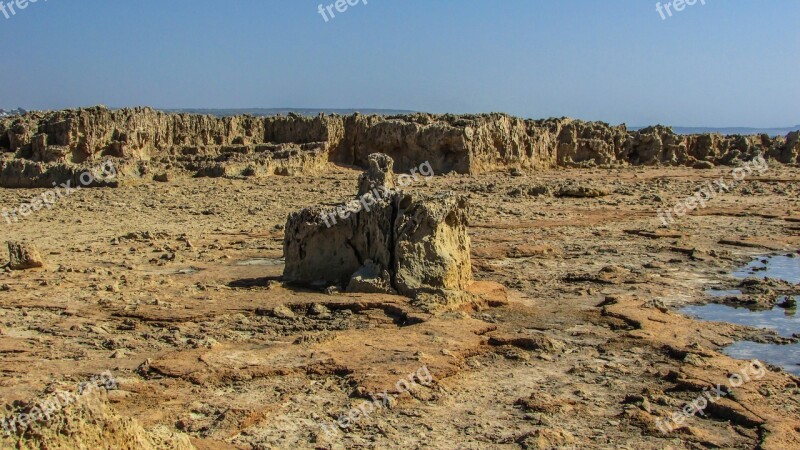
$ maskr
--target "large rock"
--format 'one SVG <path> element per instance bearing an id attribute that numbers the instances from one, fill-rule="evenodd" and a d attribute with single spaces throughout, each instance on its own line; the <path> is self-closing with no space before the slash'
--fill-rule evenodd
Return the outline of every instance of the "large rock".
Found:
<path id="1" fill-rule="evenodd" d="M 37 248 L 32 244 L 21 242 L 7 242 L 10 258 L 9 267 L 13 270 L 25 270 L 44 267 L 44 262 Z"/>
<path id="2" fill-rule="evenodd" d="M 45 395 L 26 405 L 15 404 L 13 413 L 4 418 L 8 421 L 16 419 L 7 429 L 0 431 L 0 447 L 24 450 L 59 449 L 97 449 L 192 450 L 196 448 L 187 435 L 173 431 L 161 425 L 147 430 L 135 419 L 121 415 L 109 403 L 108 397 L 104 390 L 80 393 L 65 391 L 58 391 L 54 394 Z M 43 411 L 43 405 L 49 406 L 47 415 Z"/>
<path id="3" fill-rule="evenodd" d="M 451 291 L 462 291 L 471 283 L 470 244 L 466 229 L 468 209 L 465 198 L 451 193 L 444 193 L 431 196 L 405 194 L 388 188 L 391 167 L 375 165 L 387 178 L 371 170 L 360 182 L 372 180 L 373 191 L 381 194 L 378 198 L 369 192 L 337 209 L 310 208 L 289 215 L 284 242 L 285 269 L 284 280 L 288 282 L 320 286 L 334 285 L 347 286 L 350 292 L 396 292 L 413 297 L 420 293 L 445 294 Z M 371 161 L 391 161 L 385 155 L 369 157 Z"/>
<path id="4" fill-rule="evenodd" d="M 441 193 L 432 196 L 412 195 L 402 195 L 399 201 L 396 221 L 394 223 L 394 285 L 399 293 L 412 297 L 421 292 L 428 293 L 438 293 L 444 291 L 464 291 L 472 280 L 470 253 L 470 240 L 467 233 L 468 209 L 466 198 L 449 193 Z"/>
<path id="5" fill-rule="evenodd" d="M 380 200 L 367 211 L 359 211 L 357 201 L 339 210 L 324 209 L 317 207 L 306 209 L 289 215 L 285 229 L 284 248 L 285 263 L 284 277 L 286 281 L 302 284 L 327 286 L 332 284 L 346 286 L 353 274 L 369 260 L 383 268 L 390 267 L 392 259 L 390 251 L 392 247 L 391 223 L 395 207 L 393 198 L 389 200 Z"/>

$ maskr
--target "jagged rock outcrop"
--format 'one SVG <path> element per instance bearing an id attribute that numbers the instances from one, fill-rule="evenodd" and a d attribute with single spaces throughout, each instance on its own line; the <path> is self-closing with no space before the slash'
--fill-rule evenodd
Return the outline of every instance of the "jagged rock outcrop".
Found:
<path id="1" fill-rule="evenodd" d="M 432 196 L 402 195 L 399 199 L 397 215 L 393 225 L 395 238 L 393 263 L 394 275 L 394 287 L 401 294 L 412 297 L 420 293 L 433 294 L 464 291 L 472 281 L 472 272 L 470 254 L 470 240 L 467 233 L 468 215 L 467 198 L 449 193 L 440 193 Z"/>
<path id="2" fill-rule="evenodd" d="M 449 193 L 443 193 L 432 196 L 412 195 L 391 189 L 391 158 L 385 155 L 370 155 L 371 168 L 360 181 L 360 187 L 367 183 L 374 187 L 346 205 L 332 210 L 317 207 L 306 209 L 290 215 L 287 221 L 284 243 L 285 268 L 284 281 L 322 287 L 332 285 L 346 286 L 349 292 L 396 292 L 413 298 L 420 293 L 447 295 L 465 290 L 472 280 L 470 257 L 470 243 L 466 228 L 468 210 L 465 198 Z"/>
<path id="3" fill-rule="evenodd" d="M 406 171 L 428 160 L 436 173 L 475 173 L 512 168 L 539 170 L 573 166 L 626 164 L 643 165 L 663 164 L 693 166 L 699 161 L 716 164 L 731 164 L 760 154 L 783 163 L 798 163 L 798 132 L 775 138 L 767 136 L 677 135 L 668 127 L 656 126 L 634 131 L 600 122 L 587 122 L 570 119 L 527 120 L 503 114 L 459 115 L 414 114 L 397 116 L 327 115 L 308 117 L 297 115 L 266 117 L 239 116 L 219 118 L 203 115 L 165 113 L 148 108 L 109 110 L 103 106 L 84 109 L 30 113 L 0 120 L 0 165 L 0 187 L 44 186 L 50 177 L 26 184 L 25 179 L 52 171 L 54 175 L 69 171 L 72 164 L 89 163 L 110 157 L 128 162 L 132 170 L 126 176 L 147 176 L 154 171 L 175 170 L 198 176 L 243 176 L 313 174 L 323 170 L 329 162 L 367 167 L 369 155 L 378 151 L 395 159 L 395 170 Z"/>
<path id="4" fill-rule="evenodd" d="M 147 430 L 136 420 L 119 414 L 109 403 L 106 393 L 92 393 L 81 397 L 74 403 L 50 413 L 48 420 L 30 420 L 24 427 L 5 424 L 6 433 L 0 432 L 0 447 L 24 450 L 57 449 L 96 449 L 195 450 L 194 446 L 187 435 L 172 431 L 163 426 Z M 13 417 L 20 418 L 20 414 L 42 416 L 41 409 L 36 407 L 40 402 L 32 402 L 31 406 L 21 407 Z M 39 400 L 48 400 L 53 399 L 50 395 Z"/>
<path id="5" fill-rule="evenodd" d="M 25 270 L 44 267 L 44 262 L 37 248 L 32 244 L 24 242 L 13 242 L 9 241 L 7 243 L 9 254 L 9 267 L 13 270 Z"/>
<path id="6" fill-rule="evenodd" d="M 0 187 L 50 187 L 54 181 L 59 182 L 72 178 L 86 166 L 110 158 L 129 169 L 121 172 L 122 177 L 152 177 L 152 173 L 175 170 L 196 176 L 240 176 L 314 174 L 324 170 L 328 162 L 328 148 L 340 141 L 343 132 L 339 118 L 321 116 L 310 118 L 293 115 L 286 117 L 260 117 L 243 116 L 219 118 L 199 115 L 169 114 L 146 108 L 112 110 L 103 107 L 42 113 L 37 112 L 0 121 L 0 153 L 7 153 L 0 160 Z"/>
<path id="7" fill-rule="evenodd" d="M 393 166 L 394 162 L 393 159 L 383 154 L 373 154 L 368 157 L 368 164 L 367 171 L 359 177 L 359 181 L 358 196 L 360 197 L 377 189 L 395 189 Z"/>

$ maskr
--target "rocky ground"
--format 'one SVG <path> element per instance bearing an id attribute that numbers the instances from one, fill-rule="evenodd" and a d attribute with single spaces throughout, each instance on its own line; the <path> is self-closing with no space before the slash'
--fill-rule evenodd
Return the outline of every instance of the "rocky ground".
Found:
<path id="1" fill-rule="evenodd" d="M 800 448 L 799 379 L 774 368 L 736 388 L 668 434 L 661 433 L 655 419 L 666 419 L 747 365 L 720 354 L 721 347 L 740 337 L 775 342 L 776 336 L 739 326 L 692 321 L 674 311 L 683 304 L 707 300 L 702 292 L 710 286 L 731 287 L 730 270 L 757 254 L 796 253 L 800 246 L 800 170 L 774 163 L 767 172 L 752 177 L 665 228 L 656 211 L 673 206 L 708 181 L 730 176 L 731 169 L 649 168 L 585 169 L 441 176 L 408 189 L 429 192 L 450 190 L 469 196 L 473 271 L 481 301 L 435 308 L 393 295 L 316 292 L 281 283 L 283 230 L 289 212 L 313 205 L 336 205 L 351 196 L 361 170 L 335 166 L 319 177 L 177 178 L 164 183 L 130 181 L 117 188 L 82 189 L 14 224 L 0 223 L 2 240 L 34 242 L 45 262 L 45 268 L 0 272 L 0 398 L 6 416 L 54 389 L 73 389 L 96 374 L 111 371 L 118 385 L 105 396 L 115 424 L 134 418 L 127 441 L 133 447 L 141 433 L 187 435 L 196 448 L 630 448 Z M 347 431 L 335 432 L 330 424 L 368 400 L 370 393 L 384 393 L 387 400 L 354 416 Z M 0 207 L 14 207 L 40 193 L 42 189 L 0 190 Z M 4 437 L 3 445 L 23 448 L 47 437 L 48 423 L 27 430 L 24 439 Z M 69 432 L 59 435 L 91 447 L 91 442 Z M 409 391 L 397 388 L 411 374 L 417 374 Z"/>

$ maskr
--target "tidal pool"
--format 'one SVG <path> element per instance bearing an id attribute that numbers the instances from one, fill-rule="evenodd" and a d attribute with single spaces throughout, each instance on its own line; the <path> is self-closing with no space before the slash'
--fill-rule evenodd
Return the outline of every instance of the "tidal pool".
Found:
<path id="1" fill-rule="evenodd" d="M 718 304 L 708 304 L 700 306 L 689 306 L 682 309 L 682 313 L 707 321 L 727 322 L 759 328 L 772 329 L 782 336 L 789 338 L 796 333 L 800 333 L 800 317 L 796 310 L 777 307 L 771 310 L 763 311 L 755 311 L 742 307 L 735 307 Z"/>
<path id="2" fill-rule="evenodd" d="M 784 280 L 794 284 L 800 283 L 800 256 L 793 257 L 782 255 L 783 256 L 760 257 L 756 258 L 743 268 L 733 272 L 733 276 L 743 279 L 748 277 L 761 278 L 771 278 Z"/>
<path id="3" fill-rule="evenodd" d="M 764 328 L 773 330 L 783 337 L 789 338 L 796 334 L 800 336 L 800 317 L 795 309 L 785 309 L 778 307 L 765 311 L 755 311 L 742 307 L 735 307 L 717 304 L 709 304 L 700 306 L 688 306 L 679 311 L 702 320 L 733 323 L 758 328 Z M 757 343 L 746 341 L 740 341 L 726 347 L 724 353 L 734 358 L 747 360 L 756 359 L 781 367 L 788 372 L 800 375 L 800 344 L 782 345 Z M 744 267 L 733 272 L 733 276 L 740 279 L 751 277 L 781 279 L 795 284 L 800 283 L 800 257 L 784 256 L 757 257 Z M 742 295 L 740 290 L 708 290 L 707 294 L 715 298 Z M 794 297 L 796 301 L 800 301 L 800 297 Z"/>

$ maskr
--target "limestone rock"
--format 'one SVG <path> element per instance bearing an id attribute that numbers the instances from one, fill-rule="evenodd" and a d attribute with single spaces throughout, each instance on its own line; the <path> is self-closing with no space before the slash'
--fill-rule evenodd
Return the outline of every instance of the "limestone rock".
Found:
<path id="1" fill-rule="evenodd" d="M 694 163 L 692 167 L 696 169 L 707 170 L 713 169 L 715 167 L 713 163 L 712 163 L 708 161 L 702 160 Z"/>
<path id="2" fill-rule="evenodd" d="M 368 167 L 366 172 L 360 176 L 359 181 L 358 197 L 379 189 L 384 190 L 395 189 L 394 174 L 392 169 L 394 163 L 393 159 L 386 155 L 382 154 L 373 154 L 368 157 Z"/>
<path id="3" fill-rule="evenodd" d="M 391 287 L 390 275 L 388 271 L 369 260 L 367 260 L 364 265 L 353 274 L 347 287 L 347 292 L 352 293 L 380 293 L 393 294 L 397 292 Z"/>
<path id="4" fill-rule="evenodd" d="M 347 285 L 350 292 L 398 292 L 403 295 L 413 297 L 419 294 L 441 294 L 465 290 L 472 280 L 470 257 L 470 241 L 466 231 L 468 211 L 466 198 L 450 193 L 437 194 L 432 196 L 412 195 L 397 191 L 390 191 L 367 208 L 357 200 L 335 209 L 310 208 L 290 215 L 285 228 L 284 249 L 285 262 L 284 280 L 293 283 L 321 286 Z M 376 169 L 362 177 L 362 181 L 381 179 L 382 175 L 391 173 L 391 168 L 377 165 Z M 391 161 L 384 155 L 370 157 L 375 163 Z"/>
<path id="5" fill-rule="evenodd" d="M 8 246 L 10 257 L 9 267 L 13 270 L 24 270 L 44 267 L 44 262 L 37 248 L 32 244 L 21 242 L 8 242 Z"/>
<path id="6" fill-rule="evenodd" d="M 592 185 L 576 183 L 572 183 L 561 186 L 557 194 L 560 197 L 583 198 L 595 198 L 609 195 L 609 191 L 606 189 Z"/>
<path id="7" fill-rule="evenodd" d="M 333 210 L 316 207 L 303 210 L 290 215 L 285 228 L 284 247 L 285 264 L 284 280 L 293 283 L 325 287 L 332 284 L 343 286 L 348 285 L 353 274 L 369 259 L 382 268 L 389 268 L 392 260 L 390 252 L 392 237 L 390 224 L 392 220 L 394 208 L 392 199 L 381 199 L 368 211 L 358 211 L 357 203 Z"/>
<path id="8" fill-rule="evenodd" d="M 119 414 L 109 403 L 105 389 L 82 393 L 82 396 L 72 392 L 70 398 L 77 398 L 75 402 L 54 411 L 46 421 L 29 420 L 24 426 L 15 427 L 12 437 L 0 432 L 0 447 L 25 450 L 44 449 L 69 449 L 133 448 L 147 450 L 164 450 L 168 449 L 187 450 L 195 449 L 188 436 L 168 429 L 162 426 L 147 430 L 136 420 Z M 21 409 L 35 418 L 42 411 L 38 406 L 44 402 L 54 403 L 56 398 L 62 401 L 67 395 L 59 393 L 57 398 L 53 393 Z"/>
<path id="9" fill-rule="evenodd" d="M 402 295 L 413 296 L 420 292 L 435 293 L 445 291 L 464 291 L 472 280 L 470 253 L 470 240 L 467 233 L 468 215 L 467 199 L 447 192 L 432 196 L 420 196 L 404 195 L 400 200 L 397 219 L 394 225 L 396 238 L 394 251 L 395 287 Z"/>
<path id="10" fill-rule="evenodd" d="M 0 187 L 51 187 L 53 183 L 74 179 L 76 166 L 112 157 L 128 169 L 120 172 L 127 177 L 143 177 L 149 164 L 155 173 L 172 169 L 190 176 L 316 175 L 331 162 L 373 168 L 369 156 L 379 151 L 394 160 L 394 171 L 407 172 L 427 160 L 435 173 L 479 174 L 487 171 L 516 169 L 520 172 L 561 167 L 631 164 L 692 166 L 698 160 L 717 165 L 733 165 L 761 154 L 784 163 L 797 163 L 800 150 L 800 133 L 794 131 L 785 137 L 721 135 L 717 134 L 678 135 L 669 127 L 655 126 L 633 131 L 601 122 L 587 122 L 567 118 L 527 120 L 503 114 L 457 115 L 410 114 L 401 116 L 327 115 L 308 117 L 297 115 L 262 117 L 245 116 L 225 117 L 167 113 L 147 108 L 110 109 L 100 106 L 63 111 L 31 112 L 23 116 L 0 118 L 0 153 L 11 156 L 0 158 Z"/>

